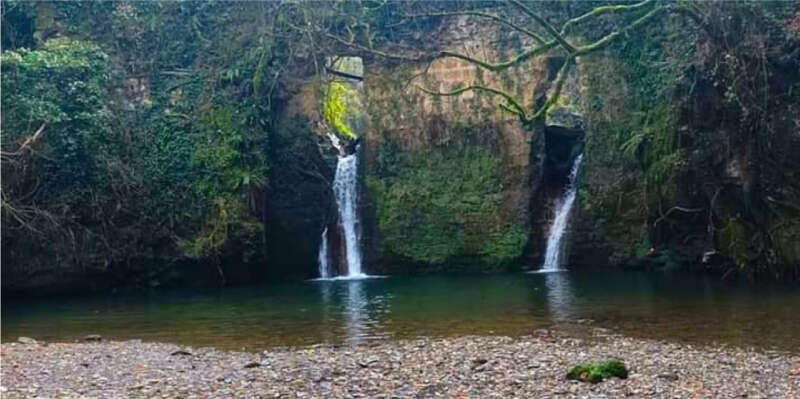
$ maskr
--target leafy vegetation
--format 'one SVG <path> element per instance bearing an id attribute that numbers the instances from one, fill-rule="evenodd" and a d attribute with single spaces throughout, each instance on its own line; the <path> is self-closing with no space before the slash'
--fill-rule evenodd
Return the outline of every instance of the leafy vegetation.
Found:
<path id="1" fill-rule="evenodd" d="M 620 253 L 645 240 L 658 250 L 669 248 L 692 260 L 699 259 L 698 249 L 725 256 L 724 263 L 704 265 L 720 273 L 756 276 L 797 274 L 792 246 L 781 242 L 783 237 L 794 235 L 792 224 L 776 222 L 796 214 L 794 181 L 786 176 L 798 167 L 786 151 L 799 145 L 790 132 L 790 120 L 766 109 L 794 109 L 800 104 L 793 88 L 798 86 L 798 75 L 781 73 L 790 63 L 796 68 L 798 62 L 779 57 L 782 48 L 798 46 L 786 23 L 797 13 L 796 6 L 777 3 L 758 5 L 739 3 L 715 4 L 693 4 L 665 23 L 670 28 L 662 41 L 647 40 L 619 42 L 607 59 L 585 64 L 587 75 L 612 79 L 586 79 L 591 95 L 588 117 L 591 133 L 587 140 L 587 172 L 594 184 L 581 190 L 584 208 L 604 221 L 602 227 L 614 242 L 625 242 L 614 251 Z M 601 176 L 620 175 L 612 181 Z M 630 251 L 623 258 L 634 256 Z"/>
<path id="2" fill-rule="evenodd" d="M 19 282 L 27 274 L 50 270 L 114 270 L 118 273 L 153 268 L 148 278 L 159 279 L 158 270 L 187 257 L 207 259 L 264 257 L 261 219 L 255 210 L 257 198 L 267 185 L 267 143 L 274 108 L 281 91 L 277 81 L 288 61 L 284 45 L 263 35 L 266 30 L 280 26 L 261 24 L 272 6 L 262 4 L 217 5 L 202 3 L 55 3 L 45 12 L 53 17 L 43 26 L 40 7 L 28 8 L 24 3 L 4 2 L 3 28 L 16 31 L 12 46 L 35 45 L 35 49 L 19 48 L 3 52 L 3 251 L 10 266 L 2 271 Z M 260 26 L 260 30 L 243 32 L 244 26 Z"/>

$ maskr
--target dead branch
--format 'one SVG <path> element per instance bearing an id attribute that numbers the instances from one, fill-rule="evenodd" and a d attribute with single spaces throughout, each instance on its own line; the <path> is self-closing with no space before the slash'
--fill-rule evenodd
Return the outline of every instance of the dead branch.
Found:
<path id="1" fill-rule="evenodd" d="M 667 211 L 667 212 L 662 214 L 659 218 L 654 221 L 653 225 L 654 229 L 659 223 L 665 219 L 674 211 L 679 211 L 689 213 L 693 213 L 700 212 L 705 208 L 687 208 L 678 206 L 674 206 Z"/>
<path id="2" fill-rule="evenodd" d="M 0 157 L 7 158 L 15 157 L 20 155 L 31 145 L 36 142 L 44 131 L 46 124 L 42 124 L 33 135 L 27 138 L 20 146 L 16 151 L 10 152 L 0 151 Z M 7 159 L 5 160 L 11 160 Z"/>

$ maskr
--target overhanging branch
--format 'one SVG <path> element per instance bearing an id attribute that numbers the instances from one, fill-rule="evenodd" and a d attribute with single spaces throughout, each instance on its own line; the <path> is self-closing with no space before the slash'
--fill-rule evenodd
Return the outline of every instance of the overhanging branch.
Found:
<path id="1" fill-rule="evenodd" d="M 324 68 L 326 72 L 345 78 L 359 81 L 363 81 L 363 76 L 360 76 L 341 71 L 335 69 L 328 66 L 325 66 Z"/>
<path id="2" fill-rule="evenodd" d="M 516 100 L 513 96 L 501 90 L 485 86 L 477 85 L 472 85 L 461 88 L 459 88 L 449 92 L 440 92 L 431 90 L 418 85 L 417 87 L 421 90 L 429 94 L 437 96 L 456 96 L 468 91 L 484 91 L 504 98 L 508 103 L 500 105 L 500 107 L 519 116 L 522 120 L 527 122 L 530 119 L 528 119 L 523 107 Z"/>
<path id="3" fill-rule="evenodd" d="M 582 15 L 567 21 L 563 24 L 560 34 L 565 36 L 572 27 L 592 18 L 595 18 L 601 15 L 611 13 L 633 11 L 643 8 L 648 5 L 655 2 L 655 0 L 646 0 L 639 3 L 628 5 L 609 5 L 597 7 L 590 11 Z"/>
<path id="4" fill-rule="evenodd" d="M 616 39 L 623 34 L 640 26 L 665 10 L 665 7 L 659 7 L 650 11 L 629 25 L 617 31 L 611 33 L 591 44 L 579 47 L 575 54 L 577 56 L 584 55 L 601 49 L 612 43 Z"/>
<path id="5" fill-rule="evenodd" d="M 524 62 L 533 57 L 544 54 L 556 46 L 557 42 L 553 40 L 544 44 L 525 51 L 519 54 L 510 60 L 496 63 L 491 63 L 476 59 L 472 57 L 463 54 L 450 51 L 443 51 L 438 55 L 441 57 L 451 57 L 461 59 L 493 72 L 499 72 Z"/>
<path id="6" fill-rule="evenodd" d="M 564 38 L 550 23 L 523 4 L 518 0 L 510 0 L 508 1 L 520 9 L 524 13 L 533 19 L 543 27 L 547 32 L 551 34 L 556 41 L 569 53 L 574 53 L 575 50 L 573 46 L 567 42 Z"/>
<path id="7" fill-rule="evenodd" d="M 566 59 L 559 71 L 556 80 L 554 90 L 541 108 L 532 116 L 531 120 L 535 120 L 544 117 L 546 113 L 558 99 L 562 90 L 567 77 L 574 62 L 574 57 L 571 56 L 566 58 Z"/>
<path id="8" fill-rule="evenodd" d="M 490 19 L 494 21 L 507 26 L 532 38 L 541 44 L 545 44 L 546 40 L 536 33 L 528 29 L 515 24 L 508 20 L 492 14 L 474 11 L 465 11 L 463 12 L 446 12 L 422 14 L 410 15 L 406 15 L 407 18 L 428 17 L 438 17 L 461 16 L 475 16 Z"/>

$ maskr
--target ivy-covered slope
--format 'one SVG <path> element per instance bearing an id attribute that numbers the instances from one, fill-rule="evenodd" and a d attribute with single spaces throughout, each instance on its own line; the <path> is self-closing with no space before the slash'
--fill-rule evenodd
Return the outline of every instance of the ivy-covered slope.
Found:
<path id="1" fill-rule="evenodd" d="M 594 265 L 601 263 L 642 267 L 685 266 L 730 275 L 797 277 L 800 270 L 797 243 L 798 231 L 798 161 L 795 155 L 800 148 L 798 132 L 800 109 L 800 31 L 798 27 L 800 12 L 796 3 L 698 3 L 699 13 L 707 18 L 697 21 L 679 14 L 671 17 L 664 32 L 654 26 L 638 40 L 624 41 L 601 55 L 586 58 L 581 67 L 587 114 L 586 158 L 580 194 L 580 207 L 571 259 L 573 264 Z"/>

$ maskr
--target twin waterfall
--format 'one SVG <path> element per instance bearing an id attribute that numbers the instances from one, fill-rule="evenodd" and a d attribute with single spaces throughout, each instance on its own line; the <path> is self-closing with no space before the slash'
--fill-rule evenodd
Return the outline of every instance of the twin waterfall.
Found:
<path id="1" fill-rule="evenodd" d="M 339 278 L 362 278 L 367 276 L 362 272 L 362 264 L 360 246 L 359 222 L 357 208 L 358 191 L 357 182 L 357 151 L 347 156 L 339 156 L 333 184 L 333 189 L 337 205 L 339 221 L 343 235 L 347 268 L 347 274 Z M 327 231 L 327 227 L 323 232 L 318 258 L 319 264 L 320 278 L 326 279 L 332 277 L 329 262 Z"/>
<path id="2" fill-rule="evenodd" d="M 562 200 L 557 209 L 556 215 L 550 229 L 548 239 L 546 250 L 545 260 L 540 272 L 560 271 L 561 257 L 564 251 L 563 239 L 568 225 L 570 215 L 576 196 L 577 188 L 576 181 L 583 154 L 581 154 L 576 157 L 569 176 L 569 182 Z"/>
<path id="3" fill-rule="evenodd" d="M 367 276 L 362 272 L 362 260 L 360 246 L 359 222 L 357 208 L 358 191 L 357 182 L 357 172 L 358 166 L 357 151 L 349 155 L 338 158 L 333 187 L 344 244 L 345 255 L 347 267 L 347 274 L 335 278 L 362 278 Z M 577 155 L 570 172 L 568 185 L 561 201 L 558 205 L 555 217 L 549 231 L 544 263 L 539 272 L 560 271 L 561 259 L 564 252 L 564 238 L 573 206 L 576 198 L 577 190 L 576 181 L 583 155 Z M 320 278 L 325 279 L 332 278 L 331 266 L 329 261 L 328 232 L 327 227 L 323 232 L 318 258 Z"/>

